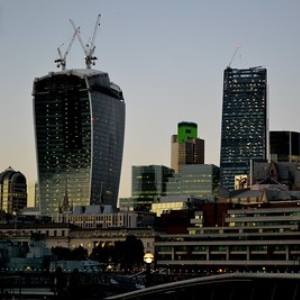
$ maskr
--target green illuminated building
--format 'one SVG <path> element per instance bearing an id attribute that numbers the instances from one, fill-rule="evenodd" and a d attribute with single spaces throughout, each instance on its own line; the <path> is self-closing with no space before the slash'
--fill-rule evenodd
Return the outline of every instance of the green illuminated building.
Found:
<path id="1" fill-rule="evenodd" d="M 204 140 L 197 137 L 198 133 L 197 124 L 192 122 L 182 122 L 178 124 L 177 135 L 172 135 L 171 150 L 171 167 L 176 173 L 179 172 L 182 165 L 191 164 L 204 164 Z"/>

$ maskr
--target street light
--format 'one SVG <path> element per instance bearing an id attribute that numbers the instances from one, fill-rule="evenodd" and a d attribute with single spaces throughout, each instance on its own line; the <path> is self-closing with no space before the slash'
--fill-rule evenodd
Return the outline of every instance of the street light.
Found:
<path id="1" fill-rule="evenodd" d="M 146 287 L 150 285 L 150 269 L 151 265 L 154 260 L 154 258 L 153 254 L 152 254 L 148 252 L 144 256 L 144 261 L 146 264 L 146 280 L 145 285 Z"/>

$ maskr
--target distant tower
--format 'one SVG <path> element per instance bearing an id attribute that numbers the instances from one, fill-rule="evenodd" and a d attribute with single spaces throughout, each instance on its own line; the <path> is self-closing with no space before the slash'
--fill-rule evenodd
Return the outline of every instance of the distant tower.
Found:
<path id="1" fill-rule="evenodd" d="M 235 185 L 235 176 L 239 175 L 249 175 L 251 161 L 263 161 L 267 160 L 268 129 L 267 118 L 267 69 L 260 67 L 255 67 L 247 69 L 233 69 L 229 67 L 224 70 L 223 95 L 222 122 L 221 129 L 220 166 L 221 177 L 221 187 L 226 189 L 233 190 Z"/>
<path id="2" fill-rule="evenodd" d="M 13 169 L 10 167 L 0 174 L 0 210 L 10 214 L 18 213 L 27 206 L 27 182 L 25 176 L 20 172 Z"/>
<path id="3" fill-rule="evenodd" d="M 196 136 L 198 135 L 197 128 L 197 124 L 192 122 L 178 122 L 177 135 L 172 135 L 171 148 L 171 167 L 177 174 L 180 170 L 180 166 L 188 164 L 204 164 L 204 141 Z"/>

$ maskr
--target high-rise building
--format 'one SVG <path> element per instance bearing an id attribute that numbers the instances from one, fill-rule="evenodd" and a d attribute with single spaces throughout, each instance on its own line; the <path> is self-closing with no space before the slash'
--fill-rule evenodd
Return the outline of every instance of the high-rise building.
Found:
<path id="1" fill-rule="evenodd" d="M 37 156 L 39 200 L 41 215 L 51 215 L 58 211 L 66 196 L 72 206 L 84 205 L 108 204 L 115 208 L 117 203 L 123 150 L 125 119 L 125 104 L 121 88 L 110 81 L 109 74 L 91 69 L 77 69 L 51 73 L 42 77 L 35 79 L 33 87 L 34 107 L 34 120 Z"/>
<path id="2" fill-rule="evenodd" d="M 19 214 L 22 209 L 26 208 L 27 204 L 27 182 L 25 176 L 21 172 L 17 171 L 10 167 L 3 171 L 0 175 L 0 211 L 3 211 L 9 214 Z"/>
<path id="3" fill-rule="evenodd" d="M 192 122 L 179 122 L 177 129 L 177 135 L 172 135 L 171 150 L 171 167 L 177 174 L 180 170 L 181 165 L 192 164 L 204 164 L 204 140 L 197 137 L 198 131 L 197 124 Z"/>
<path id="4" fill-rule="evenodd" d="M 295 162 L 300 161 L 300 132 L 284 131 L 270 131 L 270 159 L 276 162 Z"/>
<path id="5" fill-rule="evenodd" d="M 224 72 L 222 117 L 221 134 L 220 163 L 220 171 L 221 187 L 230 190 L 234 188 L 234 179 L 236 175 L 248 175 L 250 170 L 250 161 L 265 161 L 267 157 L 268 131 L 267 116 L 267 69 L 260 67 L 255 67 L 247 69 L 234 69 L 227 67 Z"/>

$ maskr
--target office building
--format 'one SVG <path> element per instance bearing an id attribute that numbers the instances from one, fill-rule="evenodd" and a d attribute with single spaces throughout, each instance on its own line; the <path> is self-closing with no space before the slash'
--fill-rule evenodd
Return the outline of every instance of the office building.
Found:
<path id="1" fill-rule="evenodd" d="M 279 201 L 272 204 L 264 204 L 258 203 L 247 208 L 247 206 L 239 209 L 229 207 L 223 215 L 223 225 L 207 227 L 203 225 L 203 215 L 205 211 L 200 211 L 195 215 L 195 219 L 191 220 L 192 226 L 188 228 L 189 234 L 178 235 L 170 234 L 157 236 L 155 241 L 156 265 L 158 267 L 168 266 L 171 269 L 180 269 L 185 268 L 185 272 L 200 272 L 204 273 L 208 271 L 214 273 L 221 269 L 227 272 L 288 272 L 299 271 L 299 261 L 300 253 L 298 239 L 299 241 L 299 234 L 300 208 L 297 202 L 285 204 Z"/>
<path id="2" fill-rule="evenodd" d="M 149 210 L 153 202 L 157 202 L 161 197 L 166 195 L 166 185 L 169 178 L 173 175 L 174 171 L 166 166 L 160 165 L 149 165 L 147 166 L 132 166 L 132 198 L 137 199 L 136 208 L 141 208 Z"/>
<path id="3" fill-rule="evenodd" d="M 234 179 L 236 175 L 249 175 L 250 161 L 263 161 L 267 160 L 268 131 L 267 116 L 267 69 L 260 67 L 255 67 L 247 69 L 232 69 L 228 67 L 224 72 L 223 95 L 220 159 L 221 188 L 232 190 L 235 184 Z"/>
<path id="4" fill-rule="evenodd" d="M 117 203 L 123 150 L 125 119 L 125 104 L 121 88 L 110 81 L 109 74 L 91 69 L 76 69 L 54 73 L 35 79 L 33 87 L 34 107 L 34 120 L 37 156 L 39 200 L 41 215 L 51 215 L 58 212 L 64 198 L 68 197 L 70 204 L 74 206 L 85 205 L 93 205 L 101 203 L 109 205 L 115 208 Z"/>
<path id="5" fill-rule="evenodd" d="M 300 161 L 300 132 L 284 131 L 270 131 L 270 159 L 276 162 L 295 162 Z"/>
<path id="6" fill-rule="evenodd" d="M 0 211 L 4 211 L 6 213 L 11 214 L 18 215 L 22 209 L 24 209 L 27 205 L 27 182 L 25 176 L 21 172 L 17 171 L 10 167 L 9 167 L 0 174 Z"/>
<path id="7" fill-rule="evenodd" d="M 182 165 L 179 173 L 174 174 L 168 181 L 166 187 L 166 196 L 181 196 L 183 195 L 191 197 L 204 197 L 208 199 L 213 200 L 217 198 L 219 189 L 220 179 L 219 167 L 212 164 L 200 164 L 196 165 Z"/>
<path id="8" fill-rule="evenodd" d="M 171 167 L 177 174 L 180 170 L 181 165 L 194 164 L 204 164 L 204 140 L 199 138 L 198 137 L 198 131 L 197 124 L 192 122 L 179 122 L 177 129 L 177 134 L 172 136 L 171 147 Z"/>

